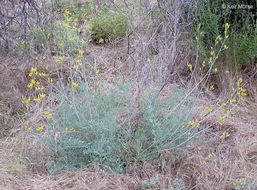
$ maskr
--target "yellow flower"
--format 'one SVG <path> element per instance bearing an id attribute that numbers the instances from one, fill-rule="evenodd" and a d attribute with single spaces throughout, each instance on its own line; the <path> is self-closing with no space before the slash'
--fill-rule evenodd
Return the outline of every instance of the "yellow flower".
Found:
<path id="1" fill-rule="evenodd" d="M 30 72 L 32 73 L 36 71 L 37 71 L 37 69 L 32 67 Z"/>
<path id="2" fill-rule="evenodd" d="M 233 99 L 229 102 L 234 103 L 238 101 L 235 99 Z"/>
<path id="3" fill-rule="evenodd" d="M 76 87 L 79 85 L 77 83 L 73 83 L 73 87 L 77 88 Z"/>
<path id="4" fill-rule="evenodd" d="M 82 55 L 83 55 L 84 51 L 83 50 L 79 50 L 79 54 Z"/>
<path id="5" fill-rule="evenodd" d="M 43 130 L 43 126 L 39 126 L 36 130 L 37 131 L 42 131 Z"/>
<path id="6" fill-rule="evenodd" d="M 213 59 L 211 56 L 209 59 L 210 63 Z"/>
<path id="7" fill-rule="evenodd" d="M 225 29 L 227 30 L 230 26 L 227 22 L 225 25 Z"/>
<path id="8" fill-rule="evenodd" d="M 39 97 L 41 99 L 45 97 L 45 94 L 40 94 Z"/>
<path id="9" fill-rule="evenodd" d="M 68 16 L 70 13 L 70 11 L 66 10 L 65 11 L 65 12 Z"/>
<path id="10" fill-rule="evenodd" d="M 99 73 L 98 69 L 96 72 L 96 75 L 100 74 Z"/>
<path id="11" fill-rule="evenodd" d="M 238 81 L 240 83 L 243 81 L 241 77 L 240 77 Z"/>
<path id="12" fill-rule="evenodd" d="M 64 57 L 58 57 L 60 58 L 56 59 L 56 63 L 61 61 L 63 58 Z"/>
<path id="13" fill-rule="evenodd" d="M 192 64 L 188 64 L 188 66 L 190 70 L 191 72 L 192 70 Z"/>
<path id="14" fill-rule="evenodd" d="M 216 68 L 214 68 L 212 69 L 213 73 L 217 73 L 218 71 L 218 69 Z"/>
<path id="15" fill-rule="evenodd" d="M 226 40 L 229 36 L 227 35 L 225 36 Z"/>
<path id="16" fill-rule="evenodd" d="M 77 65 L 74 65 L 73 68 L 76 69 L 77 69 Z"/>
<path id="17" fill-rule="evenodd" d="M 34 98 L 33 101 L 37 102 L 39 100 L 36 98 Z"/>
<path id="18" fill-rule="evenodd" d="M 74 22 L 77 22 L 79 20 L 76 18 L 75 17 Z"/>
<path id="19" fill-rule="evenodd" d="M 31 98 L 29 97 L 25 102 L 25 104 L 28 104 L 30 102 Z"/>
<path id="20" fill-rule="evenodd" d="M 33 84 L 31 83 L 26 86 L 29 88 L 33 87 Z"/>
<path id="21" fill-rule="evenodd" d="M 215 54 L 214 53 L 214 51 L 211 51 L 211 55 Z"/>
<path id="22" fill-rule="evenodd" d="M 74 29 L 75 29 L 75 26 L 71 27 Z"/>
<path id="23" fill-rule="evenodd" d="M 79 29 L 77 29 L 78 33 L 80 33 L 82 31 Z"/>
<path id="24" fill-rule="evenodd" d="M 71 41 L 71 42 L 75 40 L 75 38 L 73 38 L 69 37 L 69 41 Z"/>
<path id="25" fill-rule="evenodd" d="M 210 158 L 213 156 L 210 154 L 207 156 Z"/>
<path id="26" fill-rule="evenodd" d="M 68 131 L 69 130 L 66 126 L 65 130 Z"/>
<path id="27" fill-rule="evenodd" d="M 62 46 L 63 48 L 64 42 L 64 41 L 63 41 L 59 44 L 61 48 Z"/>
<path id="28" fill-rule="evenodd" d="M 82 61 L 80 60 L 76 60 L 76 63 L 80 63 Z"/>
<path id="29" fill-rule="evenodd" d="M 31 128 L 27 126 L 25 126 L 25 130 L 26 128 L 29 132 L 31 129 Z"/>
<path id="30" fill-rule="evenodd" d="M 68 25 L 69 24 L 65 23 L 63 24 L 66 29 L 68 26 Z"/>
<path id="31" fill-rule="evenodd" d="M 224 45 L 224 49 L 227 49 L 229 47 L 226 45 Z"/>
<path id="32" fill-rule="evenodd" d="M 48 82 L 52 83 L 53 81 L 54 80 L 48 77 Z"/>

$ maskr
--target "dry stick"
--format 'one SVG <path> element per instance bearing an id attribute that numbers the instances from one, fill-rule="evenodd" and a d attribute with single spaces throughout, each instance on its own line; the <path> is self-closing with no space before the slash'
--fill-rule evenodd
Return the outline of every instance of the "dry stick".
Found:
<path id="1" fill-rule="evenodd" d="M 148 16 L 152 13 L 154 9 L 152 9 L 149 11 L 148 12 L 146 16 L 142 18 L 138 25 L 133 29 L 132 30 L 126 37 L 128 38 L 128 48 L 127 53 L 130 54 L 130 37 L 134 32 L 135 34 L 135 32 L 138 28 Z"/>

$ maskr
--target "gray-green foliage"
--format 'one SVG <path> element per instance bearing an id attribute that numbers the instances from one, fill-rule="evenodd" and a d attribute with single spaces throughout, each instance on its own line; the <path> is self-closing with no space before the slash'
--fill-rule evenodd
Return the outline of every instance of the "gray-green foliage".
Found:
<path id="1" fill-rule="evenodd" d="M 78 88 L 72 90 L 69 84 L 65 87 L 59 89 L 54 98 L 60 103 L 54 114 L 51 124 L 52 128 L 49 132 L 53 138 L 47 139 L 49 158 L 47 163 L 49 172 L 55 172 L 61 170 L 70 170 L 91 165 L 106 166 L 117 172 L 123 172 L 127 170 L 131 164 L 146 160 L 160 163 L 160 155 L 165 151 L 170 151 L 174 153 L 174 156 L 178 154 L 178 149 L 190 144 L 193 135 L 188 135 L 188 129 L 180 127 L 192 118 L 192 113 L 193 104 L 189 102 L 173 112 L 172 108 L 180 101 L 183 96 L 182 91 L 178 90 L 171 93 L 166 100 L 157 99 L 153 104 L 153 96 L 150 94 L 140 101 L 141 107 L 140 111 L 136 111 L 128 105 L 132 101 L 131 84 L 121 85 L 114 89 L 104 90 L 92 93 L 85 82 L 80 82 Z M 133 117 L 133 115 L 138 115 L 138 117 Z M 175 159 L 171 157 L 170 160 Z"/>
<path id="2" fill-rule="evenodd" d="M 257 185 L 247 181 L 240 179 L 238 183 L 236 183 L 235 190 L 253 190 L 257 188 Z"/>

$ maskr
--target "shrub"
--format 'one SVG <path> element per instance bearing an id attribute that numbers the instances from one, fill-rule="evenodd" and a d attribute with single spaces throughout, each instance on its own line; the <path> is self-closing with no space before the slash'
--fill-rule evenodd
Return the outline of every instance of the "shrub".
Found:
<path id="1" fill-rule="evenodd" d="M 126 35 L 127 27 L 127 19 L 121 11 L 116 11 L 114 12 L 111 11 L 107 12 L 103 12 L 98 15 L 92 20 L 91 31 L 91 40 L 97 43 L 104 43 L 110 41 L 116 40 L 125 36 Z"/>
<path id="2" fill-rule="evenodd" d="M 194 130 L 180 127 L 192 118 L 193 112 L 192 110 L 193 106 L 192 100 L 174 112 L 170 110 L 181 100 L 183 92 L 179 90 L 170 95 L 164 102 L 158 99 L 153 103 L 151 95 L 146 96 L 141 102 L 142 107 L 141 111 L 136 112 L 128 106 L 132 99 L 131 84 L 121 85 L 114 89 L 96 92 L 95 94 L 90 91 L 87 83 L 80 82 L 76 88 L 70 88 L 71 84 L 64 88 L 57 91 L 61 92 L 55 94 L 54 99 L 60 103 L 52 118 L 51 122 L 52 130 L 49 130 L 50 136 L 56 137 L 47 140 L 49 146 L 48 150 L 49 158 L 47 164 L 50 173 L 62 170 L 71 170 L 82 167 L 89 166 L 106 166 L 117 172 L 123 172 L 128 170 L 133 163 L 140 164 L 144 160 L 157 163 L 161 161 L 160 156 L 165 151 L 172 152 L 174 156 L 169 159 L 174 161 L 179 154 L 178 149 L 190 144 Z"/>

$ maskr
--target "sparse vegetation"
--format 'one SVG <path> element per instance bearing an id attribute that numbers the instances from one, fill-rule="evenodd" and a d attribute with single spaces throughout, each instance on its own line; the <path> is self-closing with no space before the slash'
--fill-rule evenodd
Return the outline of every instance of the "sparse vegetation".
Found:
<path id="1" fill-rule="evenodd" d="M 1 49 L 0 58 L 0 189 L 96 189 L 150 189 L 175 190 L 190 189 L 247 189 L 252 190 L 257 188 L 256 119 L 257 99 L 256 28 L 250 2 L 247 6 L 233 1 L 237 9 L 226 1 L 181 0 L 167 1 L 156 0 L 152 1 L 69 1 L 49 0 L 41 2 L 33 1 L 20 1 L 15 4 L 8 0 L 0 1 L 0 45 Z"/>

